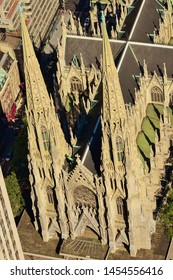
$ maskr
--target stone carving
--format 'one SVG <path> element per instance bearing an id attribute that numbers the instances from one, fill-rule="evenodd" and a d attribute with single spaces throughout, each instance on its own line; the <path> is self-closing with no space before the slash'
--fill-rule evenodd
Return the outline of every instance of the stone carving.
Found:
<path id="1" fill-rule="evenodd" d="M 94 208 L 97 208 L 97 203 L 95 194 L 89 189 L 87 187 L 83 186 L 80 186 L 76 188 L 73 193 L 74 199 L 77 204 L 80 204 L 89 205 Z"/>

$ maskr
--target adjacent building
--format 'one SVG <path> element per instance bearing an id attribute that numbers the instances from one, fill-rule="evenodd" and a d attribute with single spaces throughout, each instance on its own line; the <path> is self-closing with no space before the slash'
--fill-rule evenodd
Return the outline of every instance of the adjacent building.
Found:
<path id="1" fill-rule="evenodd" d="M 5 114 L 8 121 L 14 119 L 21 97 L 19 85 L 20 85 L 20 78 L 19 74 L 18 63 L 14 52 L 12 48 L 6 43 L 1 43 L 0 46 L 0 99 L 2 111 Z"/>
<path id="2" fill-rule="evenodd" d="M 24 12 L 25 12 L 27 25 L 29 29 L 30 34 L 36 46 L 39 47 L 41 42 L 45 37 L 50 27 L 52 22 L 56 16 L 59 5 L 59 0 L 50 0 L 46 1 L 42 0 L 24 0 L 19 2 L 23 3 L 22 4 Z M 20 36 L 20 18 L 18 10 L 18 0 L 0 0 L 0 28 L 6 28 L 8 33 L 14 36 Z"/>
<path id="3" fill-rule="evenodd" d="M 18 234 L 13 215 L 9 199 L 4 180 L 1 168 L 0 166 L 0 260 L 20 260 L 24 259 L 23 253 Z"/>

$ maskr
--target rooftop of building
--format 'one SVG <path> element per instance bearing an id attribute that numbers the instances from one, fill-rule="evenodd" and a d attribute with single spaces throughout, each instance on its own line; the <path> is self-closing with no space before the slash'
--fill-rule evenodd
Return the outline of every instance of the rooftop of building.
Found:
<path id="1" fill-rule="evenodd" d="M 125 40 L 138 41 L 142 42 L 151 43 L 153 39 L 154 30 L 158 30 L 159 26 L 159 20 L 161 19 L 162 13 L 164 9 L 164 4 L 162 0 L 152 0 L 148 1 L 144 0 L 134 0 L 132 4 L 128 7 L 127 12 L 127 16 L 124 23 L 120 33 L 118 35 L 119 40 Z M 72 14 L 76 16 L 76 17 L 80 17 L 81 24 L 83 25 L 85 21 L 86 17 L 90 17 L 89 12 L 90 7 L 89 0 L 84 2 L 83 0 L 77 0 L 73 1 L 69 0 L 66 3 L 66 9 L 71 10 Z M 105 3 L 100 5 L 100 9 L 104 9 L 107 1 L 102 1 Z M 100 1 L 90 1 L 94 3 L 98 3 Z"/>
<path id="2" fill-rule="evenodd" d="M 159 25 L 159 20 L 161 17 L 160 9 L 161 10 L 165 9 L 164 8 L 162 3 L 156 0 L 144 1 L 146 0 L 135 0 L 133 5 L 131 6 L 135 8 L 130 12 L 125 21 L 123 30 L 125 31 L 126 37 L 128 40 L 140 42 L 151 43 L 152 41 L 152 36 L 154 32 L 155 29 L 158 29 Z"/>
<path id="3" fill-rule="evenodd" d="M 0 50 L 0 68 L 2 71 L 0 72 L 5 71 L 7 74 L 9 70 L 11 66 L 11 64 L 12 64 L 14 60 L 10 54 L 11 53 L 4 53 L 4 52 Z"/>
<path id="4" fill-rule="evenodd" d="M 30 218 L 26 211 L 24 211 L 18 226 L 18 231 L 23 251 L 25 255 L 28 253 L 33 255 L 37 255 L 37 257 L 45 258 L 60 258 L 59 254 L 57 252 L 58 242 L 58 238 L 50 240 L 49 242 L 44 242 L 42 238 L 38 232 L 36 230 L 31 222 Z"/>
<path id="5" fill-rule="evenodd" d="M 100 38 L 89 37 L 79 36 L 72 36 L 68 35 L 67 37 L 65 55 L 65 60 L 67 65 L 70 63 L 75 53 L 79 59 L 80 55 L 80 53 L 82 54 L 85 67 L 90 68 L 90 67 L 93 63 L 95 67 L 98 68 L 100 59 L 100 55 L 102 55 L 102 39 Z M 115 60 L 119 54 L 124 46 L 125 45 L 125 41 L 115 40 L 110 40 L 112 49 L 114 56 Z"/>
<path id="6" fill-rule="evenodd" d="M 149 43 L 133 42 L 128 41 L 128 42 L 117 40 L 110 40 L 113 54 L 115 60 L 115 64 L 118 70 L 121 85 L 125 103 L 134 103 L 134 89 L 139 87 L 135 79 L 135 76 L 139 76 L 143 71 L 144 59 L 147 65 L 149 74 L 156 72 L 158 76 L 163 76 L 163 66 L 165 62 L 168 77 L 171 78 L 173 77 L 173 73 L 172 62 L 170 58 L 173 54 L 173 46 L 166 46 L 153 44 Z M 66 64 L 69 65 L 75 53 L 79 59 L 81 52 L 82 54 L 85 67 L 90 68 L 93 63 L 96 68 L 98 68 L 100 57 L 102 54 L 102 39 L 94 38 L 90 37 L 72 36 L 67 36 L 67 39 L 65 55 Z"/>
<path id="7" fill-rule="evenodd" d="M 148 1 L 142 0 L 135 0 L 132 5 L 131 9 L 130 9 L 125 21 L 123 31 L 126 32 L 122 35 L 120 40 L 116 40 L 114 39 L 110 40 L 111 45 L 116 67 L 118 68 L 120 81 L 124 97 L 125 103 L 134 103 L 134 89 L 138 87 L 137 79 L 135 77 L 139 76 L 142 72 L 144 58 L 148 67 L 149 74 L 153 74 L 155 72 L 161 77 L 163 73 L 163 65 L 165 62 L 168 77 L 173 78 L 172 64 L 170 58 L 173 53 L 173 48 L 170 46 L 156 45 L 152 43 L 153 37 L 154 29 L 158 28 L 159 20 L 164 7 L 163 1 L 152 0 Z M 82 53 L 84 64 L 88 69 L 93 63 L 97 69 L 100 59 L 100 55 L 102 55 L 102 39 L 97 37 L 79 36 L 68 35 L 67 37 L 65 55 L 66 64 L 69 65 L 75 53 L 79 58 L 81 53 Z M 72 5 L 71 1 L 68 2 Z"/>

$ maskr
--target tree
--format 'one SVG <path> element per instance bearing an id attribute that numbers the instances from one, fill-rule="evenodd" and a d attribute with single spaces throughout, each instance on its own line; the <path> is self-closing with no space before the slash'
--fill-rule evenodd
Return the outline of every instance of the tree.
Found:
<path id="1" fill-rule="evenodd" d="M 163 206 L 160 212 L 160 216 L 161 220 L 163 223 L 165 227 L 167 236 L 170 238 L 173 237 L 173 189 L 171 189 L 168 195 L 168 196 L 167 200 L 166 205 Z"/>
<path id="2" fill-rule="evenodd" d="M 23 209 L 24 205 L 24 200 L 22 196 L 20 188 L 15 172 L 12 172 L 6 179 L 5 177 L 5 181 L 11 205 L 14 217 L 16 217 L 20 215 Z"/>
<path id="3" fill-rule="evenodd" d="M 16 138 L 15 142 L 13 146 L 13 152 L 12 169 L 16 174 L 20 185 L 22 189 L 25 185 L 25 187 L 29 185 L 28 182 L 29 173 L 28 172 L 28 162 L 27 158 L 28 148 L 27 129 L 27 123 L 26 118 L 23 118 L 22 121 L 23 125 L 19 132 L 18 136 Z"/>

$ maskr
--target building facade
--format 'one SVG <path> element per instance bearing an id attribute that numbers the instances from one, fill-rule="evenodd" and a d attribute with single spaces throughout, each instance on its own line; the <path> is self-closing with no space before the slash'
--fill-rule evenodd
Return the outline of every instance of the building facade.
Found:
<path id="1" fill-rule="evenodd" d="M 0 169 L 0 260 L 20 260 L 24 259 L 24 258 L 19 238 L 12 211 L 5 184 L 1 168 Z"/>
<path id="2" fill-rule="evenodd" d="M 20 80 L 19 73 L 18 64 L 14 51 L 10 47 L 9 45 L 5 43 L 1 43 L 0 46 L 0 100 L 3 113 L 6 115 L 8 121 L 14 119 L 21 97 L 19 85 L 20 85 Z"/>
<path id="3" fill-rule="evenodd" d="M 104 10 L 104 14 L 106 18 L 106 24 L 109 31 L 109 37 L 114 38 L 120 38 L 124 33 L 121 31 L 123 27 L 127 14 L 131 12 L 132 8 L 132 4 L 133 0 L 129 0 L 124 1 L 120 0 L 100 1 L 91 0 L 88 7 L 89 11 L 84 8 L 83 12 L 79 11 L 75 11 L 74 16 L 69 9 L 69 20 L 67 26 L 67 32 L 70 34 L 77 34 L 81 36 L 85 36 L 87 34 L 94 37 L 101 37 L 101 32 L 102 34 L 99 17 L 100 9 Z"/>
<path id="4" fill-rule="evenodd" d="M 128 247 L 131 255 L 135 256 L 138 249 L 151 249 L 151 236 L 156 230 L 156 221 L 154 214 L 157 209 L 157 199 L 160 195 L 162 190 L 161 178 L 164 174 L 165 162 L 169 156 L 169 149 L 172 144 L 173 132 L 172 103 L 172 89 L 173 85 L 170 73 L 168 78 L 166 65 L 164 63 L 162 76 L 148 70 L 146 61 L 141 62 L 136 58 L 140 56 L 139 46 L 147 54 L 149 47 L 158 59 L 157 51 L 164 51 L 157 46 L 153 47 L 149 45 L 127 42 L 120 63 L 121 69 L 116 70 L 112 48 L 116 49 L 116 53 L 121 53 L 123 42 L 118 41 L 111 45 L 108 38 L 104 13 L 100 12 L 102 40 L 84 40 L 67 36 L 66 27 L 62 22 L 65 31 L 59 42 L 58 49 L 57 78 L 59 86 L 60 111 L 65 108 L 70 138 L 66 137 L 66 132 L 60 124 L 61 114 L 57 117 L 52 99 L 48 95 L 23 17 L 21 14 L 25 73 L 26 83 L 29 153 L 28 157 L 30 174 L 31 192 L 36 229 L 40 231 L 44 241 L 55 238 L 57 234 L 64 240 L 71 238 L 72 242 L 79 237 L 87 238 L 92 233 L 103 245 L 108 244 L 110 251 L 114 252 L 125 243 Z M 86 46 L 82 54 L 74 55 L 73 48 L 74 44 L 77 53 L 78 46 Z M 100 58 L 94 56 L 94 47 L 102 45 Z M 93 58 L 93 65 L 95 60 L 98 67 L 84 65 L 86 60 Z M 135 81 L 138 86 L 133 96 L 131 92 L 131 78 L 133 87 Z M 92 130 L 83 120 L 85 114 L 91 122 Z M 94 162 L 94 153 L 100 149 L 99 161 Z M 69 50 L 73 55 L 69 64 Z M 87 131 L 90 136 L 86 144 Z M 73 122 L 70 121 L 69 112 L 73 118 Z M 78 133 L 82 125 L 84 127 L 83 131 Z M 77 148 L 82 148 L 77 155 L 76 152 Z M 82 132 L 84 135 L 83 144 L 81 140 Z M 131 74 L 132 65 L 135 75 Z M 127 89 L 128 98 L 124 93 Z M 131 98 L 131 103 L 126 102 Z M 139 68 L 142 72 L 139 76 Z M 128 86 L 124 88 L 126 81 Z M 119 79 L 123 78 L 124 83 Z M 98 143 L 96 137 L 100 139 Z M 100 135 L 98 131 L 100 126 Z"/>
<path id="5" fill-rule="evenodd" d="M 172 27 L 173 19 L 173 2 L 170 0 L 165 0 L 164 3 L 164 9 L 161 14 L 161 17 L 159 23 L 159 28 L 155 30 L 154 31 L 154 35 L 153 39 L 154 43 L 159 44 L 173 45 L 173 31 Z"/>
<path id="6" fill-rule="evenodd" d="M 28 0 L 23 0 L 25 1 L 20 1 L 22 4 L 24 12 L 25 12 L 27 25 L 29 29 L 30 34 L 36 46 L 39 47 L 41 42 L 45 37 L 57 12 L 59 5 L 59 1 L 53 0 L 44 1 L 34 0 L 36 1 Z M 6 28 L 9 34 L 16 35 L 16 36 L 20 35 L 20 18 L 18 10 L 18 0 L 11 0 L 13 1 L 6 0 L 2 0 L 0 3 L 0 9 L 1 13 L 0 20 L 0 28 Z"/>

